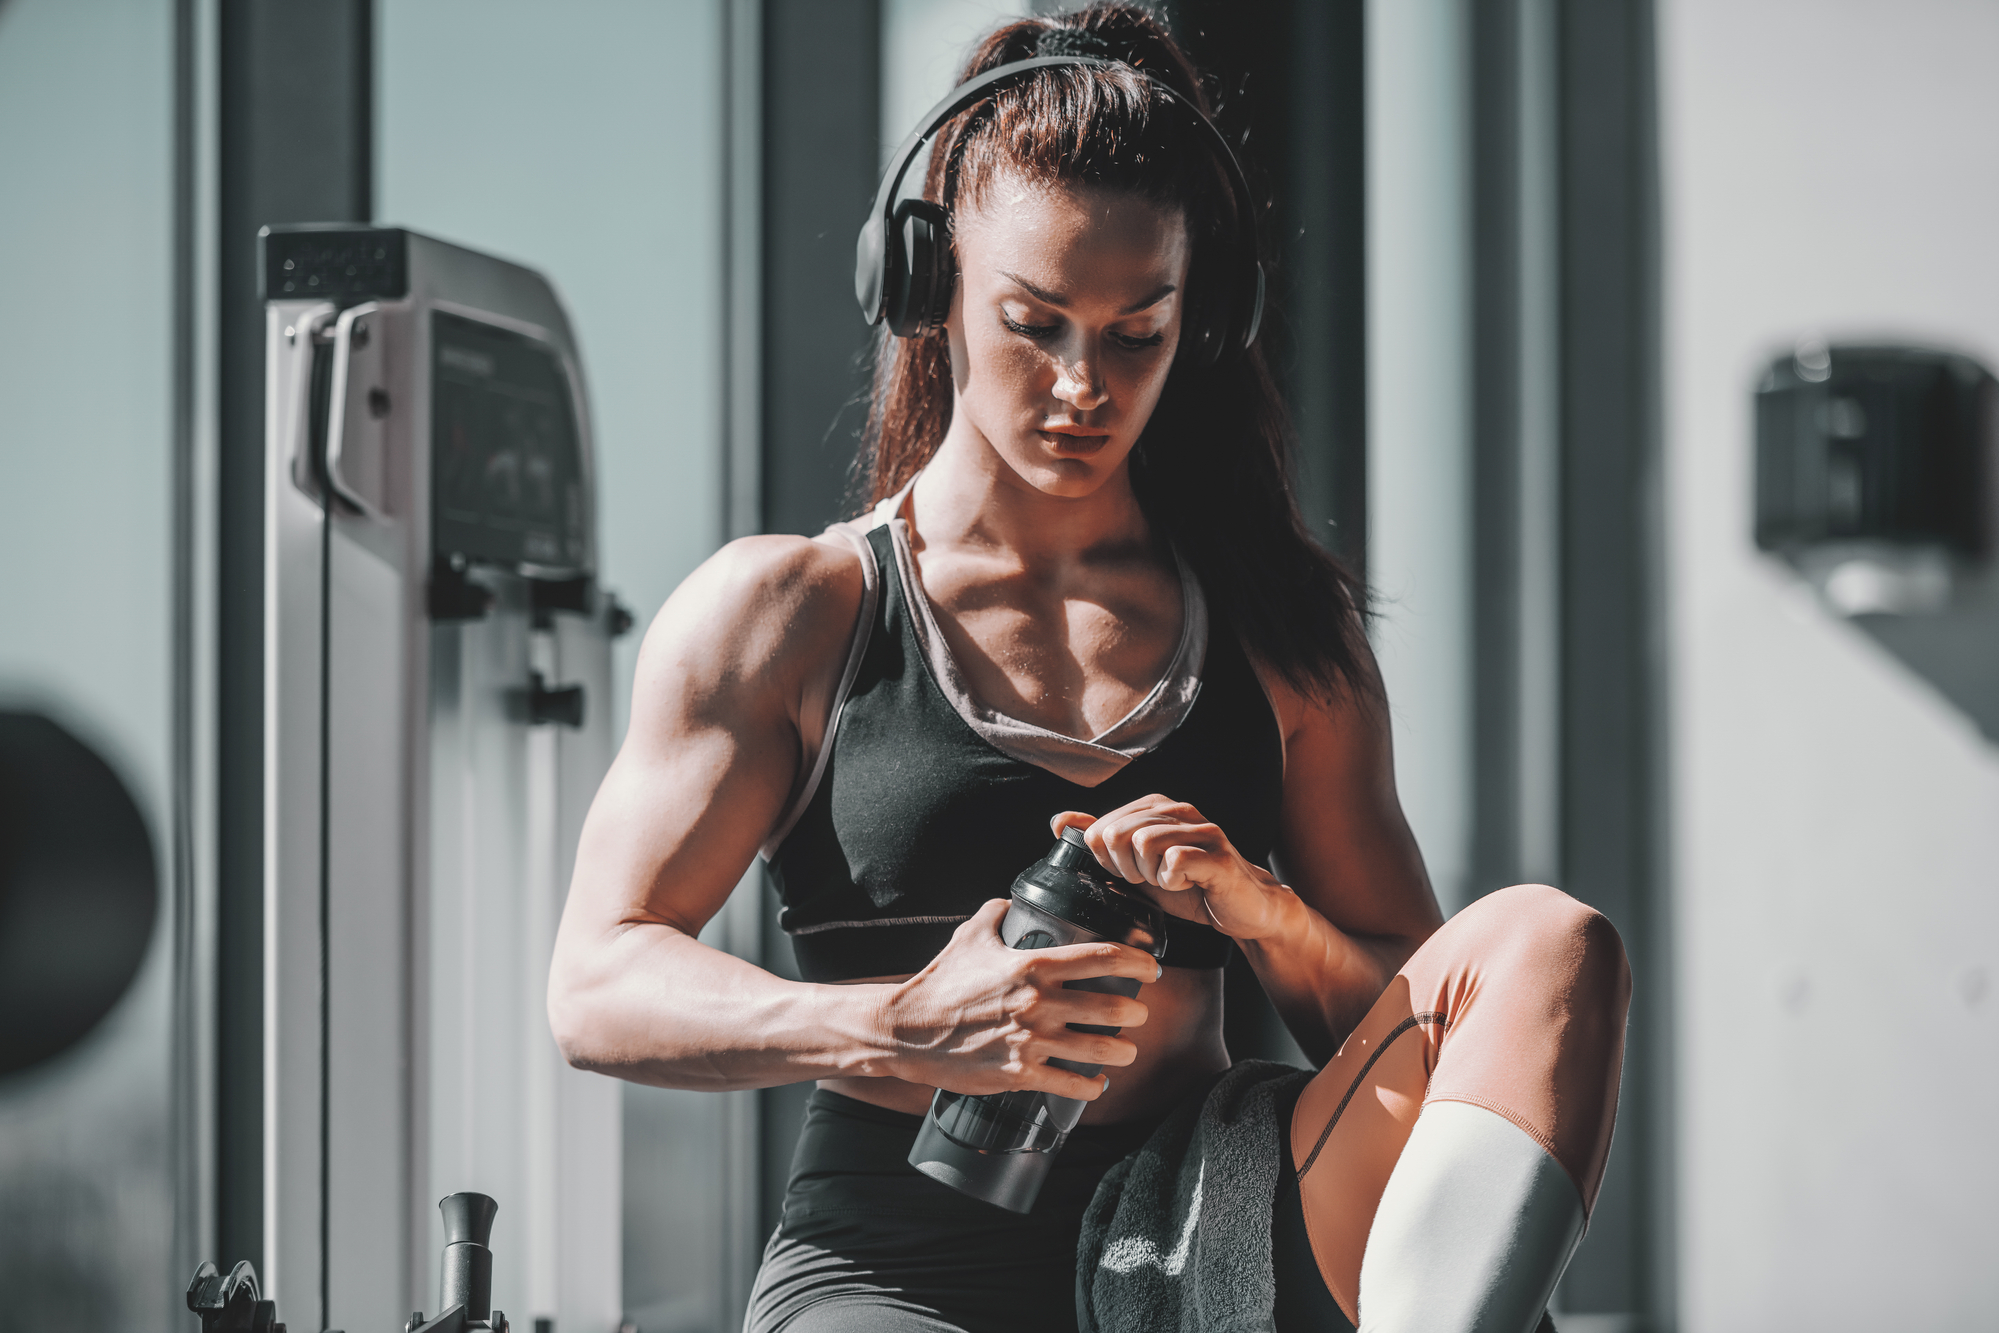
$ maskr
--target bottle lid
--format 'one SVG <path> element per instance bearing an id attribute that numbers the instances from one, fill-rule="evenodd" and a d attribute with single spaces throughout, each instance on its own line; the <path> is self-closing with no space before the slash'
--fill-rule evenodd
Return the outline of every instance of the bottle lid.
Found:
<path id="1" fill-rule="evenodd" d="M 1123 890 L 1103 868 L 1090 850 L 1082 830 L 1066 827 L 1046 858 L 1025 870 L 1013 883 L 1013 895 L 1054 916 L 1103 938 L 1125 943 L 1159 956 L 1164 950 L 1165 913 L 1145 898 Z"/>
<path id="2" fill-rule="evenodd" d="M 1083 831 L 1076 827 L 1065 828 L 1047 859 L 1049 863 L 1059 868 L 1084 873 L 1101 873 L 1101 869 L 1088 845 Z"/>

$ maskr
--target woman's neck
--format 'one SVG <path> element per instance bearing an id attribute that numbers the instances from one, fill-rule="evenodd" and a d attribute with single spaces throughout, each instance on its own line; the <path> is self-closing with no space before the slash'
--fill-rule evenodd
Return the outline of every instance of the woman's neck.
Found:
<path id="1" fill-rule="evenodd" d="M 1151 546 L 1150 530 L 1131 487 L 1127 460 L 1092 491 L 1082 496 L 1050 495 L 1027 482 L 960 416 L 917 480 L 914 493 L 915 527 L 922 545 L 975 547 L 987 554 L 1009 553 L 1024 566 L 1056 566 L 1114 555 L 1127 557 Z"/>

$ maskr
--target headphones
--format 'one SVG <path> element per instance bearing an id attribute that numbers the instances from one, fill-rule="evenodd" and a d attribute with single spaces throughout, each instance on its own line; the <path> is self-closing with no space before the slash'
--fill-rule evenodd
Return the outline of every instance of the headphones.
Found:
<path id="1" fill-rule="evenodd" d="M 942 325 L 947 317 L 955 276 L 945 206 L 920 198 L 895 201 L 903 178 L 920 148 L 944 123 L 1001 85 L 1016 83 L 1046 68 L 1132 68 L 1101 57 L 1059 55 L 1030 58 L 998 66 L 955 88 L 933 107 L 894 152 L 856 245 L 855 296 L 869 325 L 885 323 L 896 336 L 913 337 Z M 1257 338 L 1265 300 L 1265 274 L 1257 243 L 1253 199 L 1243 170 L 1223 134 L 1200 109 L 1157 77 L 1139 70 L 1168 100 L 1185 108 L 1204 130 L 1227 174 L 1237 206 L 1236 239 L 1217 293 L 1182 329 L 1182 355 L 1205 367 L 1245 351 Z"/>

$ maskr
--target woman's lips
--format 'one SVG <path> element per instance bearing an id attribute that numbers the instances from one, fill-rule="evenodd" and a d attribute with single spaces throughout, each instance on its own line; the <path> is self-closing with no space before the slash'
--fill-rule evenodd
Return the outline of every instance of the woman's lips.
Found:
<path id="1" fill-rule="evenodd" d="M 1110 439 L 1109 433 L 1093 428 L 1070 425 L 1057 425 L 1039 428 L 1036 433 L 1050 446 L 1059 452 L 1075 455 L 1092 454 L 1102 449 Z"/>

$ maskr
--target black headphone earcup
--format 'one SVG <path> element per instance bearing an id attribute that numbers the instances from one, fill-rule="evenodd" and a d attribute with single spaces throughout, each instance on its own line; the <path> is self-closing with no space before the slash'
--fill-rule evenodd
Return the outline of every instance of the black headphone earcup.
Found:
<path id="1" fill-rule="evenodd" d="M 931 242 L 931 278 L 927 295 L 924 325 L 926 329 L 941 329 L 948 319 L 955 286 L 955 256 L 951 245 L 948 213 L 943 207 L 924 203 L 933 215 L 925 220 Z"/>
<path id="2" fill-rule="evenodd" d="M 886 321 L 896 336 L 913 337 L 942 325 L 948 313 L 955 273 L 948 235 L 948 216 L 944 207 L 924 199 L 903 200 L 896 209 L 889 250 Z"/>

